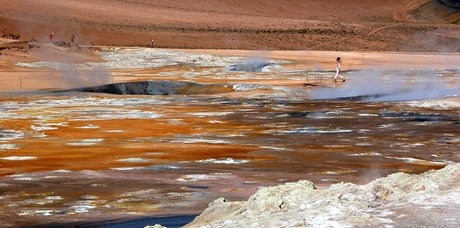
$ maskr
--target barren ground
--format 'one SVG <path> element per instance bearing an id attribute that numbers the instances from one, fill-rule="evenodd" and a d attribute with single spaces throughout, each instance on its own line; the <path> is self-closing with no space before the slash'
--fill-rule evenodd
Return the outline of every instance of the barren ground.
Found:
<path id="1" fill-rule="evenodd" d="M 97 95 L 86 96 L 77 94 L 35 96 L 4 94 L 2 100 L 5 115 L 2 120 L 2 129 L 38 133 L 45 132 L 46 136 L 27 135 L 14 141 L 4 140 L 1 148 L 2 158 L 36 157 L 19 161 L 1 160 L 2 202 L 0 217 L 3 226 L 70 225 L 113 219 L 200 213 L 212 200 L 222 196 L 235 200 L 245 200 L 261 186 L 274 185 L 281 182 L 311 179 L 320 189 L 341 181 L 365 183 L 375 178 L 399 171 L 417 173 L 444 166 L 446 162 L 458 162 L 458 98 L 417 103 L 414 107 L 397 103 L 310 101 L 284 94 L 280 99 L 270 97 L 265 89 L 211 95 L 165 98 L 134 96 Z M 0 38 L 0 91 L 67 89 L 70 85 L 63 81 L 63 72 L 49 68 L 35 68 L 21 67 L 14 64 L 44 61 L 74 64 L 105 61 L 99 54 L 105 46 L 150 46 L 153 38 L 153 47 L 186 53 L 204 53 L 219 56 L 256 56 L 291 62 L 282 66 L 291 70 L 321 70 L 333 75 L 336 57 L 341 55 L 348 82 L 357 82 L 356 70 L 382 68 L 386 70 L 440 69 L 442 78 L 457 87 L 460 31 L 457 10 L 444 6 L 437 1 L 356 0 L 308 1 L 150 1 L 136 0 L 126 1 L 84 0 L 66 1 L 0 0 L 0 30 L 4 35 L 19 34 L 21 39 Z M 141 80 L 167 80 L 190 81 L 186 76 L 192 73 L 208 74 L 209 68 L 186 65 L 171 67 L 111 70 L 111 82 L 137 81 Z M 202 83 L 243 82 L 302 88 L 305 79 L 267 78 L 228 79 L 202 76 L 192 81 Z M 47 37 L 52 31 L 55 41 L 69 42 L 72 34 L 77 38 L 72 47 L 57 47 Z M 157 170 L 122 170 L 147 164 Z M 136 114 L 161 113 L 162 118 L 145 118 Z M 282 135 L 291 131 L 310 131 L 311 127 L 315 133 Z M 208 143 L 226 139 L 228 134 L 232 143 Z M 243 160 L 250 163 L 228 165 L 224 163 Z M 328 118 L 320 118 L 310 113 L 323 112 Z M 165 167 L 187 166 L 187 169 L 161 169 Z M 343 83 L 327 84 L 339 90 Z M 135 117 L 117 119 L 116 115 L 129 116 L 133 113 Z M 93 119 L 97 115 L 108 116 L 106 120 Z M 148 163 L 135 163 L 143 157 Z M 410 75 L 408 81 L 418 78 Z"/>
<path id="2" fill-rule="evenodd" d="M 5 33 L 20 34 L 22 38 L 47 42 L 49 33 L 54 33 L 54 40 L 69 42 L 71 34 L 75 35 L 77 44 L 85 44 L 121 46 L 148 46 L 152 45 L 164 48 L 184 48 L 276 50 L 389 51 L 458 51 L 458 42 L 460 34 L 457 22 L 460 16 L 456 9 L 445 6 L 437 0 L 388 0 L 366 1 L 362 0 L 300 1 L 230 1 L 216 0 L 196 1 L 192 0 L 170 1 L 157 0 L 153 1 L 135 0 L 124 1 L 86 0 L 56 2 L 51 0 L 38 1 L 28 0 L 23 1 L 1 0 L 0 19 L 0 29 Z"/>

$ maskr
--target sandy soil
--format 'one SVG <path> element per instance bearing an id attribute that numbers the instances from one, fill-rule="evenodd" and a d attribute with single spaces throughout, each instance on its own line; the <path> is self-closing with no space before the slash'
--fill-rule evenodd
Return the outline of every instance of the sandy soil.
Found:
<path id="1" fill-rule="evenodd" d="M 269 50 L 289 49 L 287 50 L 390 51 L 458 51 L 459 29 L 456 23 L 460 17 L 460 13 L 455 9 L 442 4 L 437 0 L 383 0 L 371 1 L 355 0 L 309 1 L 305 2 L 292 0 L 282 2 L 269 0 L 251 2 L 214 0 L 198 1 L 193 0 L 169 1 L 160 0 L 150 1 L 139 0 L 115 1 L 95 0 L 61 1 L 57 3 L 51 0 L 37 1 L 28 0 L 22 1 L 0 0 L 0 29 L 3 34 L 19 34 L 25 39 L 33 38 L 41 42 L 49 41 L 48 34 L 54 33 L 54 41 L 70 41 L 71 35 L 75 35 L 75 43 L 82 44 L 129 46 L 148 46 L 152 45 L 164 48 L 211 48 Z"/>

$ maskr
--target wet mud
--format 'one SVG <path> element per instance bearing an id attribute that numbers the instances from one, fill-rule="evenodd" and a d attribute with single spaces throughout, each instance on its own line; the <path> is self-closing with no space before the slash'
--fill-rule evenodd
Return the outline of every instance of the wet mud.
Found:
<path id="1" fill-rule="evenodd" d="M 38 96 L 33 98 L 17 95 L 2 101 L 1 176 L 1 216 L 4 224 L 14 226 L 28 226 L 48 224 L 52 220 L 54 224 L 73 222 L 82 225 L 89 220 L 96 221 L 102 216 L 107 219 L 113 217 L 117 221 L 152 216 L 198 214 L 215 198 L 224 197 L 234 200 L 245 200 L 260 187 L 307 179 L 324 188 L 334 183 L 349 181 L 362 184 L 395 172 L 419 173 L 460 161 L 458 154 L 458 129 L 460 118 L 456 110 L 417 108 L 402 102 L 368 102 L 352 100 L 310 100 L 282 97 L 231 98 L 202 96 L 118 96 L 108 95 L 69 97 Z"/>
<path id="2" fill-rule="evenodd" d="M 344 83 L 332 83 L 334 72 L 322 69 L 312 70 L 292 70 L 292 61 L 279 60 L 257 64 L 240 64 L 243 58 L 237 57 L 184 53 L 153 49 L 131 50 L 120 49 L 100 52 L 107 62 L 78 64 L 68 67 L 49 62 L 16 63 L 19 67 L 55 69 L 66 73 L 70 67 L 82 77 L 81 82 L 73 84 L 74 90 L 56 83 L 55 90 L 27 91 L 4 93 L 0 99 L 0 227 L 43 226 L 67 226 L 93 227 L 152 217 L 170 217 L 200 214 L 213 200 L 223 197 L 233 201 L 245 201 L 261 187 L 276 185 L 310 179 L 318 188 L 326 188 L 335 183 L 348 182 L 363 184 L 395 172 L 418 173 L 460 162 L 458 151 L 460 118 L 458 114 L 457 81 L 460 75 L 458 68 L 378 70 L 349 70 L 344 75 L 348 80 Z M 99 78 L 92 77 L 87 68 L 101 69 L 96 64 L 103 64 L 106 73 Z M 321 85 L 316 87 L 302 87 L 305 82 Z M 190 61 L 194 63 L 181 69 L 181 63 Z M 116 82 L 98 85 L 103 81 Z M 144 225 L 155 225 L 146 220 Z"/>
<path id="3" fill-rule="evenodd" d="M 195 95 L 212 94 L 230 92 L 234 92 L 232 85 L 222 84 L 205 84 L 185 82 L 167 81 L 138 81 L 134 82 L 127 82 L 110 84 L 98 86 L 87 87 L 56 91 L 56 93 L 76 92 L 97 93 L 101 93 L 125 95 Z"/>

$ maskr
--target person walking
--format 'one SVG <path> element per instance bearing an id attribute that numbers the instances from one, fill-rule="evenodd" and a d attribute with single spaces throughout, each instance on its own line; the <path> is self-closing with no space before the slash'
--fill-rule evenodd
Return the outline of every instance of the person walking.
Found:
<path id="1" fill-rule="evenodd" d="M 75 36 L 73 35 L 71 35 L 71 43 L 74 43 L 74 40 Z"/>
<path id="2" fill-rule="evenodd" d="M 340 57 L 337 57 L 337 63 L 336 74 L 334 78 L 334 82 L 338 82 L 336 80 L 338 76 L 340 76 L 342 80 L 342 82 L 345 82 L 345 80 L 342 74 L 341 69 L 341 65 L 342 61 Z"/>
<path id="3" fill-rule="evenodd" d="M 50 33 L 49 36 L 50 41 L 52 42 L 52 41 L 54 34 L 52 33 Z"/>

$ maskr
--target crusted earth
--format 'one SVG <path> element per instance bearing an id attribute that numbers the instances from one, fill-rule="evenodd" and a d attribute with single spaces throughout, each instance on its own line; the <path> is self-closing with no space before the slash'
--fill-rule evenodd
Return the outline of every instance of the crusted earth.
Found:
<path id="1" fill-rule="evenodd" d="M 213 201 L 205 211 L 186 227 L 327 227 L 353 227 L 362 226 L 385 227 L 413 227 L 417 226 L 454 227 L 460 225 L 460 220 L 457 215 L 460 205 L 460 188 L 458 184 L 460 180 L 460 164 L 453 164 L 436 171 L 432 170 L 419 175 L 412 175 L 400 172 L 373 181 L 365 185 L 358 185 L 350 183 L 341 183 L 332 185 L 329 189 L 317 190 L 311 181 L 302 181 L 271 187 L 262 188 L 246 201 L 240 201 L 232 202 L 222 198 Z"/>

